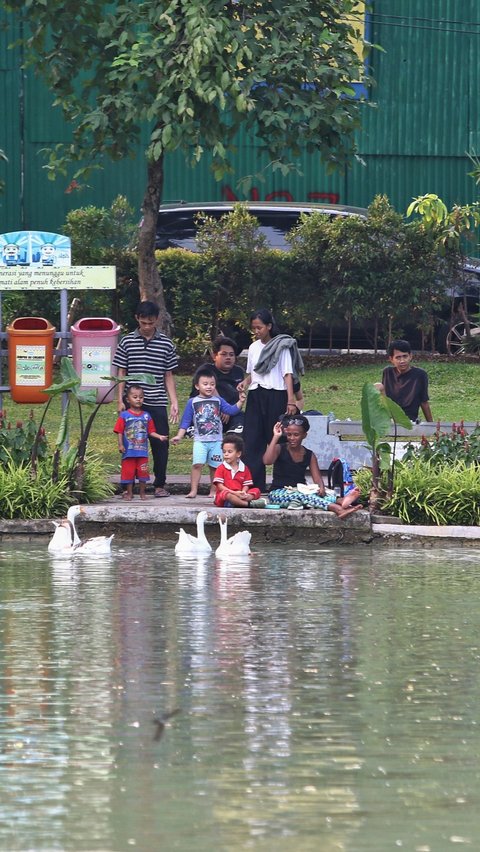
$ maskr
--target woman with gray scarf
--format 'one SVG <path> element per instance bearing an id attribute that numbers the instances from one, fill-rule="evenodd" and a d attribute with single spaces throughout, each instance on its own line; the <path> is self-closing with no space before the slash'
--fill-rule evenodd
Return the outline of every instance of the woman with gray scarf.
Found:
<path id="1" fill-rule="evenodd" d="M 245 381 L 237 387 L 246 391 L 249 387 L 246 407 L 243 437 L 245 442 L 244 459 L 252 474 L 254 485 L 264 492 L 266 488 L 266 470 L 263 461 L 263 455 L 271 438 L 274 425 L 284 413 L 294 414 L 297 410 L 293 387 L 294 379 L 304 372 L 303 363 L 295 340 L 291 336 L 279 333 L 271 313 L 265 309 L 259 309 L 252 314 L 250 320 L 251 330 L 256 338 L 249 348 Z"/>

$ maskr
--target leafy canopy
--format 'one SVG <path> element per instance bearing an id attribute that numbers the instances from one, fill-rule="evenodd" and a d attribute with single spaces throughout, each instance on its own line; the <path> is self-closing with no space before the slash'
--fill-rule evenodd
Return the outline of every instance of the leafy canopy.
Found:
<path id="1" fill-rule="evenodd" d="M 317 150 L 330 165 L 344 165 L 354 150 L 353 133 L 359 122 L 359 104 L 352 99 L 351 81 L 361 79 L 364 70 L 351 37 L 359 38 L 355 22 L 356 0 L 303 0 L 286 4 L 283 0 L 229 0 L 153 0 L 110 3 L 87 0 L 80 4 L 58 0 L 0 0 L 2 7 L 25 16 L 27 58 L 46 81 L 72 128 L 73 140 L 50 151 L 49 170 L 66 173 L 70 161 L 82 162 L 74 177 L 84 175 L 104 153 L 115 160 L 132 153 L 146 126 L 150 128 L 145 150 L 149 161 L 160 161 L 165 153 L 182 149 L 197 162 L 208 149 L 217 178 L 228 169 L 228 154 L 240 125 L 256 132 L 275 167 L 287 171 L 301 150 Z"/>

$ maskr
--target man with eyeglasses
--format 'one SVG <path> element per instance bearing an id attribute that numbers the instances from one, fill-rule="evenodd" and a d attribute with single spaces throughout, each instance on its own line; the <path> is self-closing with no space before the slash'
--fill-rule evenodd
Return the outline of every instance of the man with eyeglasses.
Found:
<path id="1" fill-rule="evenodd" d="M 236 345 L 232 339 L 223 336 L 219 336 L 213 341 L 211 350 L 213 362 L 212 368 L 216 378 L 217 393 L 231 405 L 237 404 L 239 399 L 239 393 L 236 386 L 245 379 L 244 370 L 236 362 L 237 353 Z M 221 415 L 224 426 L 224 431 L 239 433 L 243 432 L 244 412 L 234 416 Z M 191 397 L 198 392 L 192 387 Z"/>

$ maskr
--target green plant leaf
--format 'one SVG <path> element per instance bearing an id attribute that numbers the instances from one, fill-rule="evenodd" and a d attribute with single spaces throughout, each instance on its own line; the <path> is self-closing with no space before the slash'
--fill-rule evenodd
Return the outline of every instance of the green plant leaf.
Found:
<path id="1" fill-rule="evenodd" d="M 399 405 L 387 396 L 380 395 L 382 405 L 384 405 L 388 412 L 390 418 L 394 420 L 397 424 L 407 429 L 411 430 L 413 426 L 412 422 Z"/>
<path id="2" fill-rule="evenodd" d="M 79 390 L 74 393 L 75 397 L 81 405 L 82 404 L 92 406 L 96 405 L 97 399 L 97 393 L 96 389 L 86 389 L 84 390 Z"/>
<path id="3" fill-rule="evenodd" d="M 378 441 L 388 433 L 391 423 L 390 415 L 382 400 L 380 392 L 370 383 L 365 383 L 362 390 L 361 408 L 362 416 L 362 427 L 365 435 L 370 446 L 374 449 Z"/>

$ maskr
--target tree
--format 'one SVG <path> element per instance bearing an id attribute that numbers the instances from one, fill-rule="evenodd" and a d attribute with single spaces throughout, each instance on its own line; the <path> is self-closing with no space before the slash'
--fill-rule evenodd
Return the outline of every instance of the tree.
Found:
<path id="1" fill-rule="evenodd" d="M 133 147 L 149 128 L 146 144 L 147 178 L 143 202 L 143 221 L 139 233 L 139 281 L 142 296 L 156 299 L 160 306 L 162 327 L 169 325 L 154 253 L 155 230 L 162 193 L 165 154 L 180 149 L 195 163 L 208 151 L 216 179 L 229 170 L 228 157 L 240 126 L 256 134 L 274 169 L 290 170 L 302 150 L 318 152 L 331 167 L 344 166 L 355 151 L 353 135 L 359 124 L 359 102 L 354 100 L 350 81 L 361 77 L 364 69 L 351 38 L 361 39 L 355 25 L 356 0 L 261 0 L 121 0 L 117 4 L 88 0 L 80 4 L 56 0 L 0 0 L 1 7 L 24 16 L 23 48 L 30 63 L 46 82 L 72 129 L 72 140 L 51 150 L 47 167 L 52 177 L 59 173 L 66 175 L 74 162 L 78 164 L 70 185 L 75 186 L 107 156 L 117 160 L 132 154 Z"/>

